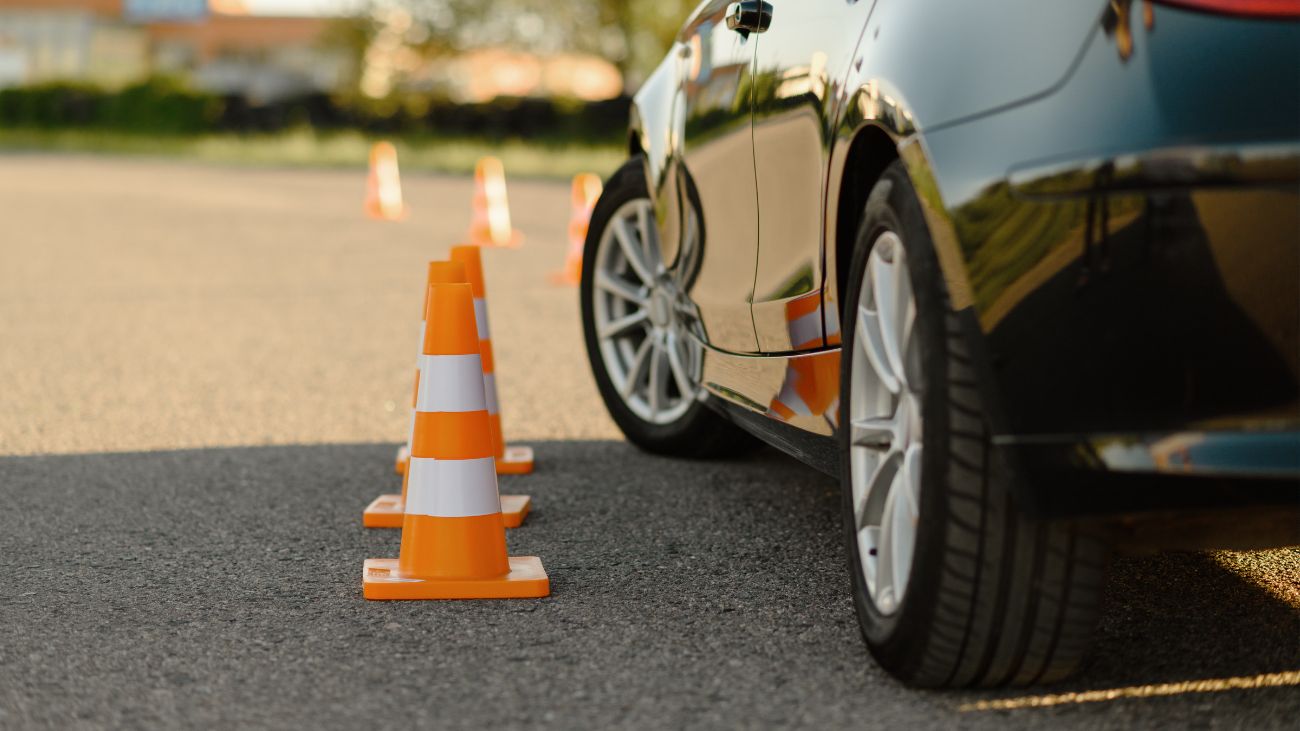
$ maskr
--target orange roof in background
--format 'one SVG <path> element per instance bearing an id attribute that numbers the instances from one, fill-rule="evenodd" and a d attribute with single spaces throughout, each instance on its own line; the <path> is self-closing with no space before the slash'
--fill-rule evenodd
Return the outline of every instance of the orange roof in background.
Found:
<path id="1" fill-rule="evenodd" d="M 218 14 L 209 17 L 204 23 L 152 23 L 147 26 L 150 37 L 156 40 L 180 40 L 192 44 L 201 60 L 208 61 L 226 51 L 252 51 L 313 43 L 328 26 L 329 20 L 310 17 L 266 17 Z"/>
<path id="2" fill-rule="evenodd" d="M 120 16 L 123 11 L 124 0 L 0 0 L 0 8 L 14 8 L 28 10 L 89 10 L 103 15 Z"/>
<path id="3" fill-rule="evenodd" d="M 0 8 L 14 8 L 28 10 L 88 10 L 99 14 L 117 17 L 123 15 L 125 0 L 0 0 Z M 246 0 L 208 0 L 208 8 L 212 15 L 241 16 L 250 15 Z"/>
<path id="4" fill-rule="evenodd" d="M 224 15 L 247 15 L 249 11 L 244 0 L 209 0 L 209 9 L 213 14 Z"/>

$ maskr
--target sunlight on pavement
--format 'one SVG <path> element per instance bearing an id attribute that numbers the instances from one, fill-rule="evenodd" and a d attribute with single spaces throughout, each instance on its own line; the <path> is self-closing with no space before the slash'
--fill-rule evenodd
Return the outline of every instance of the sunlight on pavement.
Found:
<path id="1" fill-rule="evenodd" d="M 1300 557 L 1300 548 L 1284 548 L 1271 551 L 1255 551 L 1251 552 L 1221 551 L 1212 554 L 1214 561 L 1232 573 L 1272 594 L 1283 603 L 1300 612 Z"/>
<path id="2" fill-rule="evenodd" d="M 961 705 L 958 710 L 963 712 L 1012 710 L 1129 699 L 1136 699 L 1198 693 L 1205 693 L 1289 686 L 1300 686 L 1300 671 L 1287 671 L 1250 676 L 1219 678 L 1134 686 L 1098 690 L 981 701 Z"/>

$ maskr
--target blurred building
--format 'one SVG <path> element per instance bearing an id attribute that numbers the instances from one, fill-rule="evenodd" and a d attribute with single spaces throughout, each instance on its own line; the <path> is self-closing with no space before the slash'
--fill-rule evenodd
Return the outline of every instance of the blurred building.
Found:
<path id="1" fill-rule="evenodd" d="M 427 85 L 440 90 L 452 98 L 463 101 L 485 101 L 500 96 L 564 97 L 585 100 L 603 100 L 619 96 L 623 87 L 622 76 L 614 65 L 596 55 L 566 54 L 542 56 L 500 48 L 485 48 L 468 51 L 458 56 L 428 64 L 423 74 Z"/>
<path id="2" fill-rule="evenodd" d="M 352 72 L 346 52 L 328 48 L 320 42 L 332 18 L 306 15 L 288 16 L 257 13 L 241 0 L 0 0 L 0 87 L 55 81 L 84 81 L 114 88 L 157 74 L 187 77 L 198 88 L 222 94 L 238 94 L 264 101 L 334 89 Z"/>

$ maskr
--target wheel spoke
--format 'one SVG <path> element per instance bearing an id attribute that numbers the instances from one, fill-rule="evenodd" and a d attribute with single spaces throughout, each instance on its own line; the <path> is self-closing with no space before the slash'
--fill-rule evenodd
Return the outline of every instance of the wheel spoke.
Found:
<path id="1" fill-rule="evenodd" d="M 899 280 L 906 275 L 900 254 L 901 246 L 895 238 L 890 244 L 895 263 L 885 263 L 882 252 L 873 250 L 871 261 L 873 294 L 878 316 L 878 326 L 883 353 L 894 378 L 901 383 L 906 383 L 902 367 L 900 326 L 903 320 L 900 306 L 902 294 L 899 290 Z M 876 244 L 877 249 L 887 244 L 883 236 L 881 241 Z"/>
<path id="2" fill-rule="evenodd" d="M 654 271 L 660 258 L 658 245 L 657 230 L 651 221 L 652 207 L 648 204 L 638 206 L 637 213 L 639 234 L 641 238 L 644 262 L 648 271 Z"/>
<path id="3" fill-rule="evenodd" d="M 874 497 L 882 490 L 888 490 L 897 470 L 893 453 L 889 453 L 877 461 L 873 470 L 855 504 L 855 524 L 859 529 L 867 527 L 868 522 L 873 517 L 868 514 L 868 508 Z"/>
<path id="4" fill-rule="evenodd" d="M 903 489 L 910 518 L 915 523 L 919 516 L 919 509 L 921 485 L 921 461 L 922 453 L 921 444 L 913 444 L 909 445 L 903 457 L 902 466 Z"/>
<path id="5" fill-rule="evenodd" d="M 649 378 L 647 385 L 647 399 L 652 419 L 657 416 L 663 407 L 664 393 L 666 383 L 662 369 L 663 354 L 661 342 L 652 337 L 648 338 L 652 343 L 650 358 Z"/>
<path id="6" fill-rule="evenodd" d="M 880 539 L 880 529 L 874 525 L 860 530 L 857 536 L 860 562 L 864 570 L 864 576 L 870 591 L 874 591 L 877 584 L 878 574 L 876 557 L 879 551 Z"/>
<path id="7" fill-rule="evenodd" d="M 854 420 L 851 423 L 851 445 L 883 449 L 888 448 L 892 442 L 895 428 L 894 420 L 890 418 L 873 417 Z"/>
<path id="8" fill-rule="evenodd" d="M 611 222 L 615 236 L 624 255 L 630 267 L 643 284 L 649 285 L 654 282 L 654 278 L 643 258 L 644 254 L 642 248 L 634 241 L 635 235 L 629 228 L 625 220 L 615 217 Z"/>
<path id="9" fill-rule="evenodd" d="M 905 265 L 895 266 L 897 285 L 897 307 L 898 317 L 896 341 L 897 365 L 900 380 L 905 384 L 911 383 L 914 374 L 908 372 L 908 353 L 911 346 L 915 319 L 915 303 L 908 271 Z M 901 243 L 897 243 L 895 247 L 896 259 L 903 256 Z"/>
<path id="10" fill-rule="evenodd" d="M 625 333 L 637 326 L 648 321 L 648 311 L 644 308 L 636 310 L 629 314 L 606 322 L 599 327 L 598 334 L 600 338 L 607 339 Z"/>
<path id="11" fill-rule="evenodd" d="M 634 392 L 645 371 L 649 353 L 651 352 L 653 344 L 651 338 L 645 338 L 637 349 L 628 368 L 627 375 L 620 391 L 621 396 L 625 399 L 630 398 Z"/>
<path id="12" fill-rule="evenodd" d="M 894 581 L 896 560 L 895 553 L 895 525 L 891 514 L 896 510 L 897 494 L 890 484 L 883 508 L 876 559 L 877 595 L 876 601 L 881 611 L 887 612 L 893 609 L 895 601 Z"/>
<path id="13" fill-rule="evenodd" d="M 880 330 L 880 320 L 877 313 L 859 306 L 856 339 L 882 384 L 893 394 L 899 394 L 901 387 L 889 362 Z"/>
<path id="14" fill-rule="evenodd" d="M 895 600 L 901 598 L 906 587 L 915 541 L 915 523 L 908 506 L 910 489 L 906 483 L 906 472 L 900 472 L 891 488 L 891 494 L 885 520 L 889 521 L 890 529 L 890 570 L 891 582 L 895 589 L 894 596 Z"/>
<path id="15" fill-rule="evenodd" d="M 596 273 L 594 282 L 597 287 L 620 298 L 644 307 L 648 301 L 646 296 L 641 292 L 639 287 L 615 275 L 600 270 Z"/>
<path id="16" fill-rule="evenodd" d="M 678 338 L 670 333 L 667 337 L 666 351 L 671 372 L 682 397 L 688 397 L 694 390 L 677 347 Z"/>

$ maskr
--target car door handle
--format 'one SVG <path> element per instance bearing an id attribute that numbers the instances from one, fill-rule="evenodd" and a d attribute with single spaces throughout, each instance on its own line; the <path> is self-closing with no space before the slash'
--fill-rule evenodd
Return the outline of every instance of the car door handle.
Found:
<path id="1" fill-rule="evenodd" d="M 773 7 L 771 3 L 760 0 L 743 0 L 729 4 L 725 16 L 727 27 L 732 30 L 744 33 L 761 33 L 766 31 L 770 25 L 772 19 Z"/>

